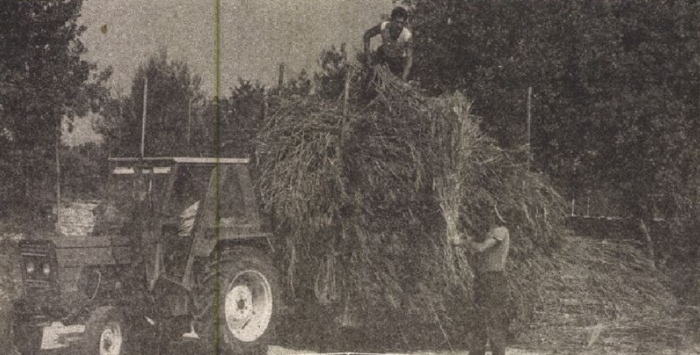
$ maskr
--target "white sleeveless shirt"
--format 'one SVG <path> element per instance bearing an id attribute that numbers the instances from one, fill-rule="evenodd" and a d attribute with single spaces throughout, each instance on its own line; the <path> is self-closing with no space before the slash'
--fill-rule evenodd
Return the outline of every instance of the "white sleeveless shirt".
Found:
<path id="1" fill-rule="evenodd" d="M 405 57 L 407 54 L 407 48 L 412 36 L 411 31 L 404 27 L 396 40 L 390 34 L 389 26 L 390 22 L 386 21 L 380 24 L 382 44 L 382 47 L 385 55 L 394 58 Z"/>

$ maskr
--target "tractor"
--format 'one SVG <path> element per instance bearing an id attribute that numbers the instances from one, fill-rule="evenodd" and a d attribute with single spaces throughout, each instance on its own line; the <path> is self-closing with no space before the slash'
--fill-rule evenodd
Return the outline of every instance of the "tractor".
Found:
<path id="1" fill-rule="evenodd" d="M 60 236 L 20 241 L 19 247 L 22 276 L 22 295 L 14 302 L 13 327 L 14 343 L 23 355 L 36 354 L 45 349 L 78 348 L 84 355 L 165 354 L 179 342 L 204 347 L 208 353 L 227 354 L 255 354 L 266 353 L 281 315 L 281 302 L 278 274 L 272 262 L 272 234 L 261 211 L 251 175 L 249 160 L 240 158 L 147 157 L 143 158 L 110 158 L 109 197 L 97 208 L 94 232 L 87 236 Z"/>

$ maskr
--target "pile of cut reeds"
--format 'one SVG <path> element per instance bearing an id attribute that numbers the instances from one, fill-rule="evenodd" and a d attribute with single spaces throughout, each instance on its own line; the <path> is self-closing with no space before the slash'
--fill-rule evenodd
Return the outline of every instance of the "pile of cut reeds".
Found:
<path id="1" fill-rule="evenodd" d="M 525 324 L 532 315 L 541 290 L 541 265 L 532 261 L 532 255 L 546 255 L 555 249 L 563 233 L 563 201 L 540 174 L 528 171 L 525 151 L 504 151 L 479 129 L 479 122 L 471 113 L 471 103 L 460 93 L 433 98 L 427 97 L 381 68 L 377 68 L 374 85 L 377 95 L 370 104 L 352 105 L 345 115 L 340 105 L 311 98 L 288 102 L 269 119 L 258 138 L 268 151 L 261 163 L 260 186 L 264 204 L 271 214 L 277 234 L 281 236 L 278 249 L 287 271 L 287 283 L 292 294 L 314 294 L 320 304 L 336 305 L 344 325 L 361 323 L 365 327 L 402 324 L 433 324 L 448 343 L 452 327 L 469 321 L 471 309 L 472 272 L 468 255 L 450 245 L 450 238 L 463 232 L 477 237 L 487 231 L 482 214 L 491 212 L 487 206 L 496 204 L 511 231 L 511 286 L 519 307 L 520 323 Z M 457 308 L 466 318 L 451 316 Z"/>
<path id="2" fill-rule="evenodd" d="M 653 266 L 652 262 L 643 255 L 642 248 L 626 241 L 603 241 L 571 236 L 549 262 L 543 286 L 542 299 L 531 328 L 522 340 L 526 346 L 534 348 L 567 350 L 577 353 L 594 349 L 610 352 L 649 353 L 659 353 L 664 349 L 677 349 L 689 343 L 688 335 L 692 323 L 697 321 L 697 312 L 680 305 L 670 290 L 667 277 Z"/>

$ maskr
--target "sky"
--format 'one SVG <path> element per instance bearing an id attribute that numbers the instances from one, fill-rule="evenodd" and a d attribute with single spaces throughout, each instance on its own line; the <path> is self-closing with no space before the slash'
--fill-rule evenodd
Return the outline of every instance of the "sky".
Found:
<path id="1" fill-rule="evenodd" d="M 388 14 L 393 6 L 392 0 L 221 0 L 221 86 L 224 93 L 237 82 L 238 76 L 268 84 L 276 83 L 279 62 L 284 62 L 293 75 L 304 68 L 314 70 L 320 50 L 346 42 L 350 51 L 361 50 L 363 31 L 379 22 L 381 14 Z M 97 63 L 100 68 L 112 65 L 114 72 L 110 85 L 117 91 L 128 94 L 131 80 L 137 67 L 150 55 L 162 48 L 166 49 L 170 58 L 186 61 L 194 72 L 202 76 L 204 90 L 213 95 L 214 83 L 214 35 L 215 23 L 214 0 L 84 0 L 81 21 L 88 28 L 81 38 L 89 51 L 85 58 Z M 106 33 L 100 30 L 106 24 Z"/>
<path id="2" fill-rule="evenodd" d="M 230 88 L 236 85 L 239 77 L 272 85 L 277 82 L 279 63 L 285 63 L 285 77 L 290 78 L 304 69 L 314 72 L 319 54 L 324 49 L 346 43 L 350 54 L 361 50 L 363 32 L 380 21 L 380 16 L 389 14 L 394 5 L 392 0 L 220 0 L 221 38 L 221 95 L 227 95 Z M 108 85 L 117 95 L 128 95 L 135 70 L 151 55 L 162 49 L 167 50 L 169 59 L 184 60 L 193 72 L 201 76 L 203 90 L 213 97 L 215 82 L 214 56 L 215 0 L 84 0 L 79 22 L 87 27 L 81 38 L 87 49 L 85 59 L 97 64 L 99 71 L 111 65 L 114 71 Z M 99 139 L 91 129 L 91 117 L 76 120 L 73 133 L 64 133 L 64 141 L 71 145 Z"/>

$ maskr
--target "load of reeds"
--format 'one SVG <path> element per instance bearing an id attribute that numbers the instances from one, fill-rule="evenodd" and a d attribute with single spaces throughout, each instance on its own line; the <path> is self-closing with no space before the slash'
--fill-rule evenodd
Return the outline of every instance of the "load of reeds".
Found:
<path id="1" fill-rule="evenodd" d="M 268 151 L 261 163 L 260 186 L 264 204 L 271 215 L 279 238 L 277 250 L 284 261 L 290 295 L 313 295 L 321 305 L 334 305 L 342 324 L 380 327 L 384 324 L 434 324 L 446 342 L 454 324 L 468 322 L 471 309 L 472 271 L 468 254 L 451 246 L 450 240 L 461 233 L 478 237 L 487 231 L 482 213 L 492 213 L 488 206 L 496 205 L 511 232 L 511 285 L 523 323 L 531 316 L 542 281 L 530 256 L 548 253 L 555 248 L 563 233 L 563 202 L 542 176 L 528 170 L 526 151 L 505 151 L 479 129 L 479 121 L 471 112 L 471 103 L 463 94 L 456 93 L 435 98 L 427 97 L 381 68 L 377 68 L 373 86 L 376 96 L 370 103 L 349 105 L 344 111 L 341 104 L 306 98 L 287 103 L 269 120 L 257 139 Z M 451 315 L 456 308 L 465 316 L 458 319 Z"/>

